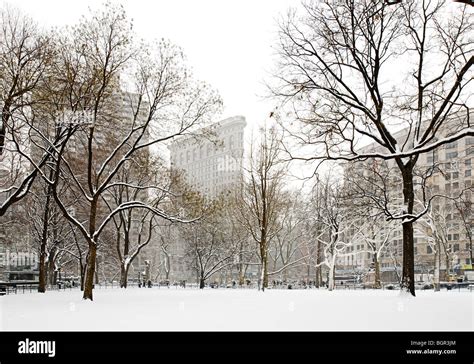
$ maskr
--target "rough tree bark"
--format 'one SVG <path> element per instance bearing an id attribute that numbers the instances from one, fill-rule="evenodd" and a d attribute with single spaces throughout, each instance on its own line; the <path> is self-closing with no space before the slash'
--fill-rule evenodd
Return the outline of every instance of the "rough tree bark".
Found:
<path id="1" fill-rule="evenodd" d="M 375 271 L 374 288 L 379 289 L 382 287 L 381 283 L 380 264 L 378 257 L 378 253 L 376 252 L 374 255 L 374 265 Z"/>
<path id="2" fill-rule="evenodd" d="M 434 256 L 434 276 L 433 280 L 434 286 L 434 291 L 439 293 L 440 289 L 440 275 L 441 255 L 441 245 L 437 239 L 436 244 L 436 250 Z"/>
<path id="3" fill-rule="evenodd" d="M 40 248 L 39 274 L 39 279 L 38 292 L 42 293 L 46 292 L 47 278 L 47 246 L 49 227 L 50 203 L 52 188 L 48 185 L 46 199 L 43 212 L 43 220 L 41 241 Z"/>
<path id="4" fill-rule="evenodd" d="M 402 220 L 403 232 L 403 255 L 402 272 L 401 289 L 408 290 L 415 297 L 414 272 L 414 233 L 413 222 L 408 219 Z M 403 187 L 404 209 L 406 209 L 405 214 L 413 214 L 414 202 L 415 198 L 413 180 L 413 166 L 411 162 L 402 169 L 401 169 L 403 181 Z"/>
<path id="5" fill-rule="evenodd" d="M 85 278 L 84 283 L 83 299 L 88 299 L 93 300 L 93 294 L 94 282 L 96 261 L 97 247 L 93 241 L 89 241 L 89 253 L 87 259 L 87 265 Z"/>

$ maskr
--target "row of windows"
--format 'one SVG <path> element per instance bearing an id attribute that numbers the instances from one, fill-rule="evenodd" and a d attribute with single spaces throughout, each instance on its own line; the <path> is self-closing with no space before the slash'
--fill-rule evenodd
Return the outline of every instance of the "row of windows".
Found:
<path id="1" fill-rule="evenodd" d="M 458 158 L 459 156 L 459 152 L 457 151 L 449 151 L 449 148 L 446 152 L 445 156 L 445 160 L 447 161 Z M 427 155 L 427 164 L 431 164 L 435 163 L 439 161 L 439 157 L 437 152 L 433 152 L 433 153 Z M 464 155 L 469 156 L 474 154 L 474 145 L 471 145 L 470 147 L 466 149 L 466 154 Z M 464 162 L 468 163 L 465 165 L 471 165 L 470 159 L 468 159 Z"/>
<path id="2" fill-rule="evenodd" d="M 444 177 L 446 180 L 457 179 L 459 178 L 459 172 L 455 171 L 457 172 L 448 172 L 444 174 Z M 472 174 L 471 169 L 466 169 L 464 172 L 464 177 L 470 177 Z"/>
<path id="3" fill-rule="evenodd" d="M 445 144 L 445 149 L 452 149 L 457 148 L 459 144 L 458 141 L 456 141 L 449 143 Z M 474 137 L 467 137 L 463 140 L 465 140 L 465 145 L 467 146 L 474 145 Z"/>
<path id="4" fill-rule="evenodd" d="M 227 141 L 228 142 L 224 141 L 224 146 L 214 145 L 209 144 L 205 147 L 203 146 L 194 148 L 185 152 L 179 153 L 178 161 L 181 166 L 184 163 L 189 163 L 195 161 L 201 160 L 205 157 L 210 157 L 211 153 L 215 153 L 221 149 L 225 149 L 232 150 L 236 148 L 243 148 L 243 133 L 238 134 L 240 135 L 235 135 L 238 141 L 236 143 L 232 134 Z"/>

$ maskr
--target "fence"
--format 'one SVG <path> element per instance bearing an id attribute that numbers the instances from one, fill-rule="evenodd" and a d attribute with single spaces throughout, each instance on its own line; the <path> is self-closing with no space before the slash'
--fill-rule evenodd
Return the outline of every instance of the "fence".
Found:
<path id="1" fill-rule="evenodd" d="M 38 283 L 15 283 L 9 282 L 7 283 L 0 283 L 0 296 L 5 295 L 33 292 L 37 292 L 38 288 Z M 197 283 L 186 283 L 185 285 L 177 283 L 171 284 L 166 284 L 154 283 L 151 287 L 145 286 L 141 286 L 136 282 L 131 282 L 127 284 L 127 288 L 138 288 L 173 289 L 186 289 L 197 290 L 199 287 Z M 467 282 L 457 283 L 442 283 L 440 286 L 441 290 L 456 292 L 467 291 L 473 292 L 474 288 L 474 283 Z M 271 286 L 267 289 L 280 290 L 301 290 L 306 289 L 310 290 L 321 289 L 326 289 L 326 287 L 317 288 L 309 285 L 304 286 L 297 284 L 281 285 Z M 346 284 L 341 285 L 335 285 L 335 290 L 372 290 L 373 288 L 362 285 Z M 56 285 L 48 285 L 47 290 L 54 291 L 78 290 L 81 287 L 69 285 L 58 284 Z M 257 289 L 257 284 L 249 284 L 251 285 L 235 286 L 223 285 L 219 286 L 215 285 L 209 288 L 222 289 Z M 94 289 L 115 289 L 120 288 L 119 282 L 102 282 L 94 285 Z M 398 290 L 399 286 L 392 284 L 383 284 L 381 290 Z M 432 290 L 433 288 L 429 288 L 417 287 L 417 290 Z"/>

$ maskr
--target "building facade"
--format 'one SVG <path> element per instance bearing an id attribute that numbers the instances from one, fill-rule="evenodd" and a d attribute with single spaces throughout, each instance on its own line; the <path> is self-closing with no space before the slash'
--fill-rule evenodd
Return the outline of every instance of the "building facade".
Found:
<path id="1" fill-rule="evenodd" d="M 414 225 L 415 272 L 418 280 L 429 280 L 434 271 L 435 259 L 439 259 L 442 280 L 448 280 L 450 275 L 461 274 L 463 270 L 472 269 L 472 260 L 474 216 L 472 209 L 472 199 L 474 151 L 474 137 L 467 137 L 455 142 L 446 144 L 428 153 L 420 155 L 417 164 L 415 181 L 417 202 L 414 207 L 420 212 L 420 207 L 427 206 L 422 201 L 431 199 L 431 203 L 427 212 Z M 359 178 L 351 164 L 345 167 L 345 179 L 353 181 L 346 182 L 347 189 L 355 179 L 364 180 L 368 191 L 372 188 L 367 182 L 376 167 L 378 176 L 385 175 L 386 181 L 388 206 L 394 210 L 403 201 L 402 196 L 400 172 L 394 161 L 367 160 L 361 164 L 357 163 Z M 394 227 L 389 227 L 386 221 L 380 221 L 383 226 L 374 235 L 380 245 L 388 235 L 388 240 L 381 252 L 379 260 L 382 280 L 395 282 L 401 271 L 403 242 L 401 224 L 395 222 Z M 367 271 L 373 269 L 374 263 L 373 249 L 362 240 L 356 239 L 340 262 L 338 269 L 348 271 Z M 377 144 L 371 144 L 360 150 L 364 152 L 383 152 Z M 394 135 L 397 140 L 405 140 L 408 132 L 405 128 Z M 445 130 L 440 135 L 448 135 L 449 131 Z"/>
<path id="2" fill-rule="evenodd" d="M 220 121 L 200 130 L 196 131 L 195 136 L 189 136 L 178 139 L 169 146 L 171 168 L 178 172 L 188 186 L 202 194 L 206 198 L 212 199 L 229 192 L 239 186 L 242 180 L 244 147 L 244 130 L 247 122 L 243 116 L 234 116 Z M 184 239 L 179 236 L 179 232 L 175 229 L 173 242 L 169 246 L 169 263 L 171 267 L 169 275 L 169 281 L 180 281 L 195 282 L 197 278 L 195 271 L 186 259 L 186 247 Z"/>
<path id="3" fill-rule="evenodd" d="M 244 149 L 244 130 L 247 122 L 243 116 L 235 116 L 223 120 L 197 132 L 200 137 L 190 137 L 179 139 L 170 146 L 171 167 L 183 173 L 186 182 L 207 197 L 214 197 L 233 188 L 242 180 L 242 164 Z"/>

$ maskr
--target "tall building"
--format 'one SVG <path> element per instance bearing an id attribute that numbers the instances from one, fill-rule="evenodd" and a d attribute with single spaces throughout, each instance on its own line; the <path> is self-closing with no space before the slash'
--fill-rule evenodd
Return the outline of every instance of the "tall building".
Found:
<path id="1" fill-rule="evenodd" d="M 178 139 L 169 146 L 171 165 L 172 169 L 180 172 L 187 184 L 201 193 L 204 197 L 214 198 L 233 189 L 241 183 L 242 173 L 242 162 L 244 151 L 244 130 L 247 122 L 243 116 L 235 116 L 220 121 L 200 130 L 194 134 L 198 136 L 190 136 Z M 179 232 L 175 231 L 175 238 L 169 248 L 170 263 L 172 268 L 169 277 L 170 281 L 183 281 L 194 282 L 196 278 L 196 273 L 186 260 L 186 245 L 183 239 L 179 236 Z"/>
<path id="2" fill-rule="evenodd" d="M 237 185 L 241 181 L 242 171 L 242 162 L 244 150 L 244 130 L 246 123 L 244 116 L 235 116 L 223 120 L 197 132 L 201 137 L 188 137 L 176 140 L 169 148 L 170 152 L 171 167 L 182 172 L 187 183 L 195 188 L 205 196 L 214 197 Z"/>
<path id="3" fill-rule="evenodd" d="M 107 103 L 94 124 L 94 136 L 92 141 L 93 165 L 94 170 L 98 170 L 120 144 L 129 134 L 131 129 L 145 122 L 149 105 L 145 102 L 139 103 L 138 95 L 126 91 L 118 90 L 108 97 Z M 86 185 L 88 157 L 84 155 L 88 149 L 88 134 L 92 120 L 91 113 L 71 111 L 67 109 L 51 117 L 51 109 L 35 109 L 37 118 L 43 120 L 41 124 L 41 134 L 53 139 L 55 127 L 61 124 L 76 124 L 80 127 L 69 140 L 64 155 L 70 166 L 70 170 L 82 186 Z M 4 229 L 0 224 L 0 255 L 15 247 L 24 251 L 23 244 L 37 249 L 39 245 L 31 224 L 31 219 L 27 219 L 25 207 L 32 204 L 28 197 L 13 205 L 7 213 L 8 221 Z M 80 192 L 81 186 L 71 182 L 68 188 L 62 188 L 61 196 L 69 212 L 81 221 L 87 221 L 89 217 L 88 203 Z M 117 251 L 110 237 L 103 243 L 99 252 L 98 260 L 102 275 L 113 278 L 118 268 L 115 257 Z M 143 148 L 134 154 L 134 160 L 139 162 L 123 168 L 116 178 L 125 178 L 133 184 L 142 177 L 143 169 L 150 155 L 149 148 Z M 36 134 L 30 136 L 27 132 L 29 126 L 25 123 L 24 127 L 26 137 L 21 141 L 24 152 L 31 155 L 33 160 L 39 160 L 44 152 L 39 146 L 48 147 L 49 140 Z M 0 158 L 0 190 L 6 179 L 19 175 L 15 169 L 28 171 L 31 167 L 28 163 L 25 167 L 5 152 Z M 109 193 L 104 193 L 98 212 L 98 220 L 101 221 L 109 212 L 105 202 L 113 208 L 117 203 L 112 195 L 116 190 L 109 189 Z M 126 145 L 118 152 L 105 169 L 104 175 L 111 171 L 130 144 L 136 140 L 140 128 L 137 132 L 131 136 Z M 62 268 L 69 275 L 78 275 L 79 268 L 74 258 Z M 145 250 L 135 259 L 134 265 L 137 270 L 143 270 L 145 266 Z M 36 183 L 31 189 L 39 200 L 44 199 L 43 185 Z M 139 230 L 138 223 L 134 220 L 131 225 L 131 240 L 135 242 Z M 134 198 L 146 200 L 148 191 L 140 191 Z M 86 252 L 86 244 L 78 234 L 78 240 Z M 150 136 L 146 133 L 142 137 L 142 143 L 148 142 Z M 6 269 L 0 261 L 0 273 Z M 6 193 L 0 194 L 0 201 L 6 197 Z M 113 222 L 109 222 L 110 230 L 114 229 Z M 23 227 L 24 234 L 16 233 Z M 39 210 L 36 215 L 42 216 Z M 15 226 L 9 221 L 15 221 Z M 67 239 L 73 239 L 70 234 Z M 50 228 L 50 235 L 54 229 Z M 31 144 L 30 139 L 36 142 Z M 140 104 L 139 112 L 136 111 Z M 40 177 L 36 180 L 40 183 Z"/>

